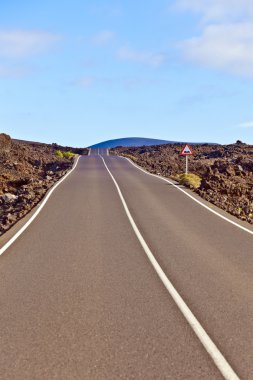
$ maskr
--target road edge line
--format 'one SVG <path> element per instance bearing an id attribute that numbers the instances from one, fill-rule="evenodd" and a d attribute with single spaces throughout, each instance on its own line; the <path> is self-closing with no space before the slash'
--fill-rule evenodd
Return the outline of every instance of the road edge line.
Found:
<path id="1" fill-rule="evenodd" d="M 172 185 L 173 187 L 182 192 L 187 196 L 200 205 L 217 216 L 230 223 L 239 228 L 252 235 L 253 235 L 253 231 L 237 223 L 222 215 L 197 199 L 183 189 L 176 185 L 171 181 L 170 180 L 158 175 L 150 173 L 144 169 L 140 167 L 131 161 L 128 157 L 118 156 L 130 162 L 134 167 L 148 175 L 155 177 L 168 183 Z"/>
<path id="2" fill-rule="evenodd" d="M 218 369 L 226 380 L 240 380 L 235 372 L 201 325 L 198 321 L 185 302 L 168 278 L 155 258 L 152 252 L 148 246 L 137 226 L 130 212 L 126 202 L 123 196 L 119 186 L 113 175 L 105 162 L 104 158 L 100 155 L 105 167 L 112 179 L 117 190 L 127 216 L 132 227 L 142 247 L 159 277 L 188 323 L 200 341 L 215 364 Z"/>
<path id="3" fill-rule="evenodd" d="M 0 250 L 0 256 L 15 242 L 18 238 L 28 227 L 31 224 L 41 211 L 54 191 L 75 169 L 81 156 L 79 156 L 71 170 L 67 173 L 57 182 L 54 185 L 49 191 L 43 199 L 42 202 L 38 208 L 28 221 L 26 222 L 14 236 L 7 241 Z"/>

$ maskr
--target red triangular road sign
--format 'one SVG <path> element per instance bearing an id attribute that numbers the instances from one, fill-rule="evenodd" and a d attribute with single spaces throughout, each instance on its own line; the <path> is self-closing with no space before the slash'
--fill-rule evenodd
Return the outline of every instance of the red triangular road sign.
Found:
<path id="1" fill-rule="evenodd" d="M 193 153 L 192 149 L 187 143 L 182 150 L 180 154 L 181 155 L 185 156 L 192 155 Z"/>

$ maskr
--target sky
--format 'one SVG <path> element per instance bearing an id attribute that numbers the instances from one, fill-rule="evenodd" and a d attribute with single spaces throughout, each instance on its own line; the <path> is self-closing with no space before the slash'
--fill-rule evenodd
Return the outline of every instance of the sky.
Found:
<path id="1" fill-rule="evenodd" d="M 9 134 L 14 138 L 73 146 L 83 147 L 106 140 L 125 137 L 146 137 L 177 141 L 212 142 L 227 144 L 240 140 L 253 145 L 253 0 L 149 0 L 145 2 L 130 0 L 44 0 L 40 2 L 32 0 L 2 0 L 0 4 L 0 131 Z"/>

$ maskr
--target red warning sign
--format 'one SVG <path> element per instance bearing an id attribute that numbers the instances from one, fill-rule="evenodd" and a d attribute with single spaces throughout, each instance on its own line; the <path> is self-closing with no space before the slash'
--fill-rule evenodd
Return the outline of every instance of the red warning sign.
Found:
<path id="1" fill-rule="evenodd" d="M 180 154 L 180 155 L 185 156 L 193 155 L 193 152 L 191 147 L 187 144 L 186 144 L 182 150 Z"/>

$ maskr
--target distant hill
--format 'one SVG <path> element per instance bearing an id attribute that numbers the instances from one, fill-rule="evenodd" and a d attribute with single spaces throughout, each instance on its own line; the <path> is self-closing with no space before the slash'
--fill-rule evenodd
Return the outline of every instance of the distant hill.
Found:
<path id="1" fill-rule="evenodd" d="M 187 142 L 171 141 L 156 139 L 137 137 L 128 137 L 130 138 L 125 138 L 110 140 L 98 143 L 88 147 L 91 148 L 113 148 L 118 146 L 129 147 L 150 146 L 154 145 L 173 144 L 180 144 L 189 143 L 194 145 L 198 144 L 219 145 L 215 143 L 199 143 Z"/>
<path id="2" fill-rule="evenodd" d="M 169 144 L 176 143 L 173 141 L 161 140 L 157 139 L 145 138 L 133 137 L 129 137 L 131 138 L 125 138 L 110 140 L 98 143 L 91 146 L 88 148 L 113 148 L 118 146 L 131 147 L 136 147 L 145 145 L 147 146 L 156 145 Z"/>

